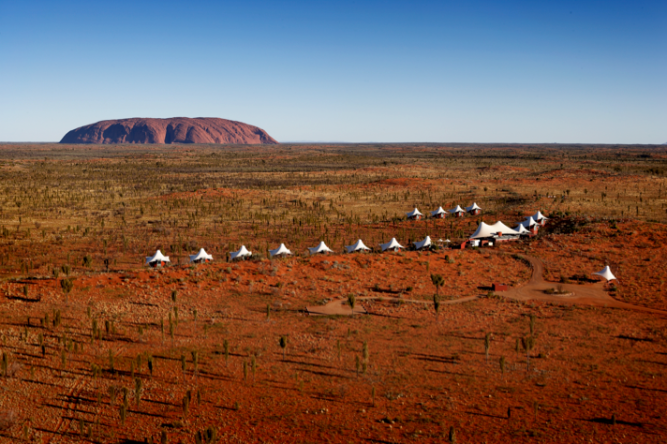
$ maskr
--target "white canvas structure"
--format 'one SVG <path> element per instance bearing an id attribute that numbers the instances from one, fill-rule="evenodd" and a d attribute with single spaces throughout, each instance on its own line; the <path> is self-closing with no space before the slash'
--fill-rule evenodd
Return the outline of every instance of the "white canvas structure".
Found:
<path id="1" fill-rule="evenodd" d="M 465 210 L 469 213 L 478 214 L 481 210 L 481 209 L 475 202 L 470 206 L 465 208 Z"/>
<path id="2" fill-rule="evenodd" d="M 521 235 L 528 235 L 532 233 L 528 230 L 527 231 L 526 227 L 522 224 L 521 223 L 515 227 L 515 231 L 519 231 L 517 232 Z"/>
<path id="3" fill-rule="evenodd" d="M 409 219 L 418 219 L 422 217 L 424 215 L 416 208 L 414 208 L 414 210 L 406 214 Z"/>
<path id="4" fill-rule="evenodd" d="M 593 274 L 601 276 L 604 278 L 608 281 L 617 279 L 613 274 L 611 271 L 609 266 L 605 266 L 604 269 L 598 272 L 593 273 Z"/>
<path id="5" fill-rule="evenodd" d="M 447 212 L 440 206 L 437 210 L 433 211 L 430 212 L 430 216 L 433 218 L 443 218 L 446 216 Z"/>
<path id="6" fill-rule="evenodd" d="M 490 238 L 499 239 L 508 239 L 515 238 L 519 236 L 519 232 L 508 227 L 504 224 L 499 221 L 494 224 L 490 225 L 484 222 L 480 222 L 479 226 L 475 232 L 469 239 L 486 239 Z"/>
<path id="7" fill-rule="evenodd" d="M 429 248 L 432 244 L 430 236 L 425 236 L 427 237 L 423 240 L 418 242 L 414 242 L 415 248 L 418 250 L 425 249 Z"/>
<path id="8" fill-rule="evenodd" d="M 245 245 L 242 245 L 240 249 L 236 252 L 232 252 L 230 255 L 231 260 L 240 259 L 247 257 L 251 257 L 253 253 L 246 249 Z"/>
<path id="9" fill-rule="evenodd" d="M 543 215 L 540 211 L 537 211 L 532 217 L 535 221 L 541 225 L 545 225 L 544 224 L 548 218 Z"/>
<path id="10" fill-rule="evenodd" d="M 350 253 L 358 251 L 370 251 L 370 248 L 369 248 L 365 245 L 361 239 L 359 239 L 356 243 L 350 246 L 345 246 L 346 249 L 348 253 Z"/>
<path id="11" fill-rule="evenodd" d="M 538 225 L 536 221 L 534 220 L 532 216 L 530 217 L 529 217 L 524 221 L 519 224 L 523 226 L 523 227 L 530 230 L 531 229 L 537 225 Z"/>
<path id="12" fill-rule="evenodd" d="M 319 245 L 315 247 L 309 247 L 308 249 L 311 255 L 316 254 L 333 253 L 333 249 L 332 251 L 322 240 Z"/>
<path id="13" fill-rule="evenodd" d="M 453 214 L 457 216 L 461 216 L 465 211 L 464 209 L 459 206 L 461 205 L 457 205 L 454 209 L 449 210 L 449 213 Z"/>
<path id="14" fill-rule="evenodd" d="M 163 255 L 160 250 L 156 250 L 156 254 L 150 257 L 146 257 L 146 264 L 148 264 L 154 266 L 158 264 L 166 263 L 170 262 L 170 261 L 169 257 Z"/>
<path id="15" fill-rule="evenodd" d="M 395 238 L 392 238 L 388 243 L 380 244 L 381 248 L 383 252 L 388 250 L 397 251 L 404 248 L 403 246 L 399 244 Z"/>
<path id="16" fill-rule="evenodd" d="M 213 260 L 213 256 L 205 252 L 204 248 L 201 248 L 199 252 L 195 255 L 190 255 L 190 261 L 191 263 L 204 262 L 208 261 Z"/>
<path id="17" fill-rule="evenodd" d="M 288 250 L 284 244 L 282 242 L 278 248 L 273 250 L 269 250 L 269 252 L 272 257 L 277 256 L 291 255 L 292 253 L 289 249 Z"/>

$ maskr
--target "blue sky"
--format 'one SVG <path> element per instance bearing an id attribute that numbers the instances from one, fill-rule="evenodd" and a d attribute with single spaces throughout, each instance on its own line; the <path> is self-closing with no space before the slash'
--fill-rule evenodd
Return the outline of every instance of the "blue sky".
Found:
<path id="1" fill-rule="evenodd" d="M 220 117 L 258 125 L 279 141 L 404 142 L 508 142 L 667 143 L 667 1 L 435 1 L 259 1 L 225 2 L 118 1 L 112 2 L 0 0 L 0 141 L 57 141 L 70 129 L 101 120 L 134 117 Z"/>

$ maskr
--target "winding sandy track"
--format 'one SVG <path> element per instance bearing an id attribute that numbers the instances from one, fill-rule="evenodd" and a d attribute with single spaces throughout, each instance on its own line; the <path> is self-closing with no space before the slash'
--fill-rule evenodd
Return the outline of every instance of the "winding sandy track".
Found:
<path id="1" fill-rule="evenodd" d="M 658 310 L 626 303 L 617 300 L 608 295 L 604 290 L 604 281 L 592 284 L 558 284 L 544 281 L 543 277 L 544 265 L 542 261 L 535 257 L 522 255 L 530 264 L 532 268 L 532 275 L 528 282 L 520 286 L 511 288 L 506 291 L 497 292 L 498 295 L 508 298 L 522 301 L 537 300 L 566 305 L 581 305 L 618 308 L 667 315 L 666 311 Z M 568 293 L 561 295 L 546 295 L 545 290 L 554 288 L 559 286 Z"/>
<path id="2" fill-rule="evenodd" d="M 558 304 L 569 305 L 580 305 L 618 308 L 652 313 L 667 316 L 667 312 L 659 310 L 634 305 L 618 301 L 607 294 L 604 290 L 604 282 L 592 284 L 557 284 L 544 281 L 543 277 L 544 265 L 542 261 L 534 256 L 520 256 L 527 260 L 532 268 L 531 278 L 523 285 L 496 293 L 503 297 L 520 301 L 537 300 Z M 311 315 L 340 315 L 363 314 L 368 312 L 361 306 L 356 306 L 353 314 L 346 299 L 335 299 L 324 305 L 306 307 L 306 311 Z M 407 303 L 432 304 L 432 301 L 369 296 L 356 298 L 360 302 L 365 300 L 400 301 Z M 477 299 L 479 296 L 467 296 L 455 300 L 441 301 L 442 304 L 452 304 L 468 302 Z M 567 294 L 559 295 L 549 295 L 544 291 L 555 287 L 560 285 Z"/>

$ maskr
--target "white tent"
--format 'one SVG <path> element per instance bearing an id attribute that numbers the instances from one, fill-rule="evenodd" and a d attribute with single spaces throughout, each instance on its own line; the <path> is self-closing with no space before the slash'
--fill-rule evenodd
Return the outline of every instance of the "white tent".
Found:
<path id="1" fill-rule="evenodd" d="M 359 239 L 356 243 L 350 246 L 345 246 L 346 250 L 350 253 L 357 251 L 370 251 L 370 248 L 369 248 L 365 245 L 361 239 Z"/>
<path id="2" fill-rule="evenodd" d="M 469 213 L 478 214 L 481 209 L 475 202 L 470 206 L 465 208 L 465 210 Z"/>
<path id="3" fill-rule="evenodd" d="M 604 269 L 598 272 L 593 273 L 593 274 L 601 276 L 604 278 L 608 281 L 617 279 L 613 274 L 611 271 L 609 266 L 605 266 Z"/>
<path id="4" fill-rule="evenodd" d="M 530 229 L 535 226 L 538 225 L 536 221 L 532 218 L 534 217 L 529 217 L 524 221 L 519 224 L 521 225 L 527 229 Z"/>
<path id="5" fill-rule="evenodd" d="M 521 223 L 515 227 L 515 231 L 519 231 L 517 232 L 522 235 L 527 235 L 531 233 L 530 231 L 526 229 L 526 227 L 522 224 Z"/>
<path id="6" fill-rule="evenodd" d="M 532 217 L 537 223 L 544 224 L 548 218 L 543 215 L 540 211 L 537 211 Z"/>
<path id="7" fill-rule="evenodd" d="M 190 262 L 194 263 L 199 262 L 203 262 L 213 260 L 213 256 L 207 253 L 206 252 L 202 247 L 198 253 L 198 254 L 194 255 L 190 255 Z"/>
<path id="8" fill-rule="evenodd" d="M 315 247 L 309 247 L 308 249 L 311 255 L 314 254 L 328 253 L 332 253 L 333 252 L 322 240 L 319 245 Z"/>
<path id="9" fill-rule="evenodd" d="M 409 219 L 417 219 L 423 216 L 423 214 L 416 208 L 414 208 L 414 210 L 406 214 Z"/>
<path id="10" fill-rule="evenodd" d="M 518 236 L 519 232 L 512 229 L 508 227 L 504 224 L 499 221 L 492 225 L 482 222 L 481 221 L 475 233 L 469 238 L 472 239 L 496 238 L 505 236 L 512 237 Z"/>
<path id="11" fill-rule="evenodd" d="M 160 250 L 157 250 L 154 256 L 148 257 L 146 257 L 146 264 L 154 265 L 170 262 L 170 259 L 162 254 Z"/>
<path id="12" fill-rule="evenodd" d="M 285 255 L 291 255 L 292 253 L 289 249 L 288 250 L 284 244 L 282 242 L 278 248 L 273 250 L 269 250 L 269 252 L 272 257 L 276 256 Z"/>
<path id="13" fill-rule="evenodd" d="M 433 211 L 430 212 L 430 216 L 434 218 L 443 218 L 445 217 L 447 212 L 440 206 L 437 210 Z"/>
<path id="14" fill-rule="evenodd" d="M 380 244 L 382 251 L 391 250 L 396 251 L 404 248 L 403 246 L 399 244 L 395 238 L 392 238 L 388 243 Z"/>
<path id="15" fill-rule="evenodd" d="M 415 248 L 418 250 L 429 248 L 432 244 L 430 236 L 425 236 L 427 237 L 423 240 L 418 242 L 414 242 Z"/>
<path id="16" fill-rule="evenodd" d="M 231 260 L 240 259 L 244 258 L 245 257 L 251 257 L 253 253 L 246 249 L 245 245 L 242 245 L 240 249 L 238 251 L 230 253 Z"/>
<path id="17" fill-rule="evenodd" d="M 465 210 L 458 205 L 453 209 L 449 210 L 449 213 L 459 216 L 461 216 L 464 212 L 465 214 Z"/>

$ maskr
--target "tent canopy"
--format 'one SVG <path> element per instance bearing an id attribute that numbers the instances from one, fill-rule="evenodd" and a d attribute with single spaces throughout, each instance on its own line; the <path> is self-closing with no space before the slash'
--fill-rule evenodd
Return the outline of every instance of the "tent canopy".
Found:
<path id="1" fill-rule="evenodd" d="M 273 257 L 273 256 L 282 255 L 291 255 L 292 253 L 289 249 L 288 250 L 284 244 L 282 242 L 278 248 L 273 250 L 269 250 L 270 255 Z"/>
<path id="2" fill-rule="evenodd" d="M 465 209 L 467 212 L 471 212 L 477 210 L 481 210 L 481 209 L 475 202 L 470 206 L 465 208 Z"/>
<path id="3" fill-rule="evenodd" d="M 608 281 L 617 279 L 613 274 L 611 271 L 609 266 L 605 266 L 604 269 L 598 272 L 593 273 L 593 274 L 601 276 L 604 278 Z"/>
<path id="4" fill-rule="evenodd" d="M 474 234 L 469 239 L 495 238 L 499 235 L 515 235 L 513 236 L 519 235 L 519 232 L 512 229 L 508 227 L 504 224 L 499 221 L 492 225 L 481 222 L 478 227 Z"/>
<path id="5" fill-rule="evenodd" d="M 149 264 L 155 262 L 170 262 L 170 261 L 169 257 L 164 256 L 158 248 L 154 256 L 146 257 L 146 263 Z"/>
<path id="6" fill-rule="evenodd" d="M 537 211 L 532 217 L 535 221 L 540 222 L 544 221 L 542 220 L 546 220 L 549 218 L 547 218 L 539 211 Z"/>
<path id="7" fill-rule="evenodd" d="M 532 218 L 534 217 L 530 216 L 524 221 L 519 224 L 528 229 L 529 229 L 537 225 L 537 222 Z"/>
<path id="8" fill-rule="evenodd" d="M 433 217 L 446 214 L 446 212 L 440 205 L 437 210 L 429 212 L 431 213 L 429 214 Z"/>
<path id="9" fill-rule="evenodd" d="M 356 243 L 350 246 L 345 246 L 346 250 L 350 253 L 357 251 L 364 250 L 369 251 L 370 249 L 365 245 L 361 239 L 359 239 Z"/>
<path id="10" fill-rule="evenodd" d="M 333 252 L 322 240 L 319 245 L 315 247 L 309 247 L 308 249 L 310 253 L 310 254 L 329 253 Z"/>
<path id="11" fill-rule="evenodd" d="M 526 229 L 526 227 L 522 224 L 521 223 L 515 227 L 515 229 L 520 234 L 529 234 L 530 232 L 530 231 Z"/>
<path id="12" fill-rule="evenodd" d="M 410 218 L 419 216 L 423 216 L 423 214 L 416 208 L 414 208 L 414 210 L 408 213 L 406 213 L 407 217 Z"/>
<path id="13" fill-rule="evenodd" d="M 248 257 L 252 256 L 252 252 L 248 251 L 245 246 L 246 245 L 242 245 L 240 249 L 236 252 L 232 252 L 230 256 L 232 260 L 237 259 L 243 258 L 244 257 Z"/>
<path id="14" fill-rule="evenodd" d="M 388 243 L 380 244 L 382 251 L 385 251 L 389 249 L 403 249 L 404 247 L 398 243 L 396 239 L 392 238 Z"/>
<path id="15" fill-rule="evenodd" d="M 424 240 L 417 242 L 412 243 L 414 244 L 416 249 L 419 250 L 430 247 L 432 244 L 430 236 L 426 236 Z"/>
<path id="16" fill-rule="evenodd" d="M 456 207 L 448 211 L 453 214 L 459 213 L 462 213 L 466 211 L 459 206 L 461 205 L 457 205 Z"/>
<path id="17" fill-rule="evenodd" d="M 204 248 L 201 248 L 199 252 L 195 255 L 190 255 L 190 262 L 193 262 L 205 260 L 213 260 L 213 256 L 205 252 Z"/>

